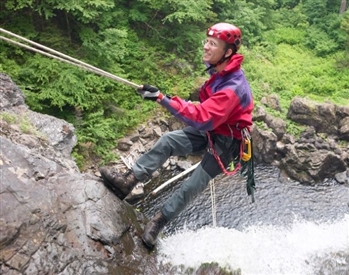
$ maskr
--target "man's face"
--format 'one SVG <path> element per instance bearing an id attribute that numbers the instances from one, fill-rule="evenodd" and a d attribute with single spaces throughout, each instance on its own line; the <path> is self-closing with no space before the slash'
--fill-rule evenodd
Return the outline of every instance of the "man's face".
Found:
<path id="1" fill-rule="evenodd" d="M 204 50 L 203 59 L 204 62 L 208 62 L 210 64 L 215 64 L 220 61 L 225 52 L 225 46 L 226 46 L 225 42 L 219 39 L 212 37 L 207 37 L 203 46 L 204 46 Z"/>

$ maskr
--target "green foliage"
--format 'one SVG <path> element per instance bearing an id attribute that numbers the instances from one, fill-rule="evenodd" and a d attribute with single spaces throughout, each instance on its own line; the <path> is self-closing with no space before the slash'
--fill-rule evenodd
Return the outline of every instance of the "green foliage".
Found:
<path id="1" fill-rule="evenodd" d="M 96 86 L 98 88 L 98 78 L 90 75 L 83 71 L 57 61 L 53 61 L 45 57 L 35 55 L 35 57 L 29 60 L 25 67 L 18 72 L 18 81 L 25 83 L 22 87 L 28 97 L 28 100 L 34 110 L 42 110 L 46 108 L 56 107 L 61 110 L 67 106 L 77 107 L 84 109 L 93 108 L 100 100 L 98 94 L 93 91 L 90 87 L 87 87 L 85 81 L 89 83 L 91 77 L 95 78 Z"/>
<path id="2" fill-rule="evenodd" d="M 298 0 L 277 0 L 277 8 L 280 9 L 285 8 L 291 10 L 295 9 L 299 3 L 302 1 Z"/>
<path id="3" fill-rule="evenodd" d="M 141 0 L 141 2 L 149 4 L 150 8 L 160 12 L 165 15 L 162 21 L 176 22 L 180 24 L 187 22 L 201 22 L 207 19 L 216 15 L 211 11 L 212 0 L 199 0 L 195 1 L 179 0 L 170 0 L 165 2 L 156 0 Z"/>
<path id="4" fill-rule="evenodd" d="M 267 48 L 257 47 L 252 50 L 245 50 L 245 60 L 244 69 L 251 83 L 255 98 L 257 101 L 268 94 L 274 93 L 279 95 L 282 109 L 285 113 L 290 102 L 295 96 L 306 97 L 320 101 L 328 100 L 341 105 L 345 105 L 349 103 L 349 72 L 348 68 L 338 71 L 336 68 L 335 58 L 318 58 L 308 50 L 304 49 L 304 47 L 285 44 L 279 44 L 276 50 L 271 58 Z"/>
<path id="5" fill-rule="evenodd" d="M 344 14 L 342 18 L 340 26 L 341 30 L 343 30 L 344 38 L 345 42 L 344 43 L 344 50 L 345 48 L 344 54 L 337 59 L 337 64 L 342 68 L 348 68 L 349 66 L 349 10 L 347 10 Z"/>
<path id="6" fill-rule="evenodd" d="M 86 24 L 92 20 L 96 20 L 105 11 L 107 11 L 114 7 L 114 2 L 111 0 L 96 0 L 86 1 L 64 0 L 37 1 L 29 0 L 15 0 L 17 1 L 10 0 L 6 0 L 6 8 L 13 10 L 20 10 L 26 8 L 30 8 L 41 16 L 46 20 L 47 20 L 55 16 L 55 10 L 63 10 L 71 13 L 77 18 Z"/>
<path id="7" fill-rule="evenodd" d="M 104 63 L 104 66 L 122 61 L 127 53 L 128 55 L 127 44 L 128 44 L 127 31 L 125 30 L 113 28 L 108 28 L 101 31 L 97 34 L 90 28 L 83 28 L 80 33 L 80 37 L 83 42 L 83 46 L 91 53 L 97 53 L 96 59 L 100 64 Z"/>
<path id="8" fill-rule="evenodd" d="M 80 141 L 83 143 L 90 142 L 96 145 L 99 143 L 103 144 L 105 142 L 111 139 L 115 138 L 116 129 L 117 129 L 116 121 L 111 118 L 105 118 L 103 109 L 92 113 L 86 114 L 82 122 L 81 126 L 82 126 L 81 131 L 85 134 L 81 135 Z"/>
<path id="9" fill-rule="evenodd" d="M 104 13 L 110 11 L 114 6 L 114 1 L 110 0 L 100 0 L 80 1 L 76 1 L 72 0 L 68 1 L 60 0 L 56 0 L 53 7 L 57 9 L 66 11 L 72 13 L 74 17 L 78 18 L 81 22 L 85 23 L 89 23 L 93 21 L 97 21 L 102 18 Z M 49 6 L 52 8 L 52 5 Z"/>
<path id="10" fill-rule="evenodd" d="M 313 24 L 320 23 L 327 14 L 326 1 L 322 0 L 304 0 L 303 2 L 304 12 L 307 16 L 310 23 L 311 24 Z"/>
<path id="11" fill-rule="evenodd" d="M 15 59 L 9 57 L 9 53 L 14 51 L 11 50 L 13 49 L 9 50 L 9 47 L 6 47 L 5 44 L 1 44 L 2 42 L 0 41 L 0 71 L 5 72 L 5 71 L 12 72 L 13 75 L 16 75 L 18 70 L 20 67 L 16 61 Z"/>
<path id="12" fill-rule="evenodd" d="M 213 18 L 215 15 L 211 10 L 212 0 L 200 0 L 196 1 L 178 0 L 171 0 L 166 2 L 166 6 L 168 5 L 172 6 L 169 8 L 175 11 L 167 15 L 164 19 L 165 21 L 167 20 L 171 22 L 176 21 L 181 24 L 185 22 L 201 22 L 212 16 Z"/>
<path id="13" fill-rule="evenodd" d="M 302 29 L 287 27 L 282 27 L 275 30 L 266 32 L 264 36 L 267 41 L 272 42 L 277 44 L 284 43 L 291 45 L 295 45 L 300 44 L 304 41 L 306 34 L 306 30 Z"/>
<path id="14" fill-rule="evenodd" d="M 22 9 L 28 7 L 33 7 L 34 0 L 7 0 L 5 3 L 5 7 L 10 10 L 17 10 Z"/>
<path id="15" fill-rule="evenodd" d="M 306 0 L 303 4 L 303 10 L 308 19 L 310 26 L 307 30 L 306 45 L 317 52 L 318 56 L 323 56 L 334 53 L 336 50 L 340 50 L 344 49 L 345 38 L 345 34 L 340 28 L 341 21 L 342 17 L 338 15 L 339 7 L 340 9 L 341 0 L 329 0 L 325 1 L 321 0 Z"/>
<path id="16" fill-rule="evenodd" d="M 347 36 L 349 33 L 345 31 L 346 30 L 341 28 L 341 22 L 345 20 L 345 16 L 339 16 L 335 14 L 330 14 L 326 19 L 329 23 L 330 21 L 328 28 L 325 29 L 326 33 L 329 33 L 331 38 L 337 43 L 337 48 L 338 50 L 342 50 L 346 48 Z"/>
<path id="17" fill-rule="evenodd" d="M 0 112 L 0 120 L 6 121 L 8 124 L 13 125 L 17 125 L 21 131 L 23 133 L 27 134 L 31 134 L 42 137 L 43 139 L 43 135 L 37 131 L 37 130 L 33 125 L 28 119 L 26 116 L 20 116 L 16 114 L 12 113 L 4 112 Z"/>
<path id="18" fill-rule="evenodd" d="M 16 116 L 13 114 L 6 112 L 1 112 L 0 114 L 0 118 L 1 122 L 2 120 L 10 124 L 15 124 L 17 120 L 17 116 Z"/>
<path id="19" fill-rule="evenodd" d="M 334 40 L 328 35 L 325 32 L 313 27 L 309 27 L 311 28 L 308 28 L 304 43 L 307 47 L 311 48 L 318 56 L 325 56 L 327 55 L 335 52 L 338 46 Z"/>
<path id="20" fill-rule="evenodd" d="M 276 24 L 281 27 L 285 27 L 294 28 L 292 27 L 299 28 L 303 28 L 304 31 L 309 25 L 309 21 L 308 23 L 307 18 L 302 11 L 302 6 L 301 4 L 297 4 L 294 8 L 291 9 L 287 8 L 281 8 L 278 13 L 275 13 L 274 18 L 274 20 L 278 23 Z"/>
<path id="21" fill-rule="evenodd" d="M 296 137 L 297 138 L 299 138 L 301 133 L 305 130 L 306 127 L 304 125 L 300 125 L 292 121 L 288 120 L 287 119 L 286 128 L 287 133 L 288 133 Z"/>
<path id="22" fill-rule="evenodd" d="M 349 10 L 347 10 L 344 14 L 342 18 L 341 25 L 340 24 L 341 29 L 345 32 L 348 37 L 349 40 Z"/>

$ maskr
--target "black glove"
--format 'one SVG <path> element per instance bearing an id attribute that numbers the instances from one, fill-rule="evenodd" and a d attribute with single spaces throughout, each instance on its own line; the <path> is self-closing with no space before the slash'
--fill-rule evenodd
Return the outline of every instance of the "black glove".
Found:
<path id="1" fill-rule="evenodd" d="M 137 93 L 141 95 L 144 100 L 149 100 L 156 101 L 158 98 L 160 94 L 160 92 L 158 88 L 144 83 L 143 88 L 137 89 Z"/>

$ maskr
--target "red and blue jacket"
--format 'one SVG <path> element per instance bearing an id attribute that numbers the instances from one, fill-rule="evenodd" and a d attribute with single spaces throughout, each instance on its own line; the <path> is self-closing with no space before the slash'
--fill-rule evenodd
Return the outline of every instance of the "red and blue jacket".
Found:
<path id="1" fill-rule="evenodd" d="M 176 96 L 170 98 L 165 97 L 159 103 L 170 111 L 170 113 L 187 124 L 199 130 L 207 131 L 211 131 L 216 134 L 227 136 L 234 136 L 234 138 L 241 139 L 241 130 L 246 127 L 249 128 L 252 124 L 252 113 L 254 106 L 252 93 L 241 66 L 244 57 L 240 54 L 236 54 L 231 57 L 229 62 L 221 73 L 213 73 L 209 79 L 204 84 L 201 88 L 199 94 L 200 104 L 196 104 L 182 99 Z"/>

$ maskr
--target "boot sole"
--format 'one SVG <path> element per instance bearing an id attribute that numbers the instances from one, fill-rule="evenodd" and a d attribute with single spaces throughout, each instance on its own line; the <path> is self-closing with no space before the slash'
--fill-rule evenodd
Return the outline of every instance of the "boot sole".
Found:
<path id="1" fill-rule="evenodd" d="M 124 200 L 124 199 L 126 196 L 111 183 L 108 180 L 103 174 L 101 174 L 103 181 L 104 185 L 118 197 L 119 199 Z"/>
<path id="2" fill-rule="evenodd" d="M 142 241 L 145 246 L 147 249 L 152 250 L 154 248 L 154 244 L 150 244 L 143 239 L 143 235 L 142 237 Z"/>

